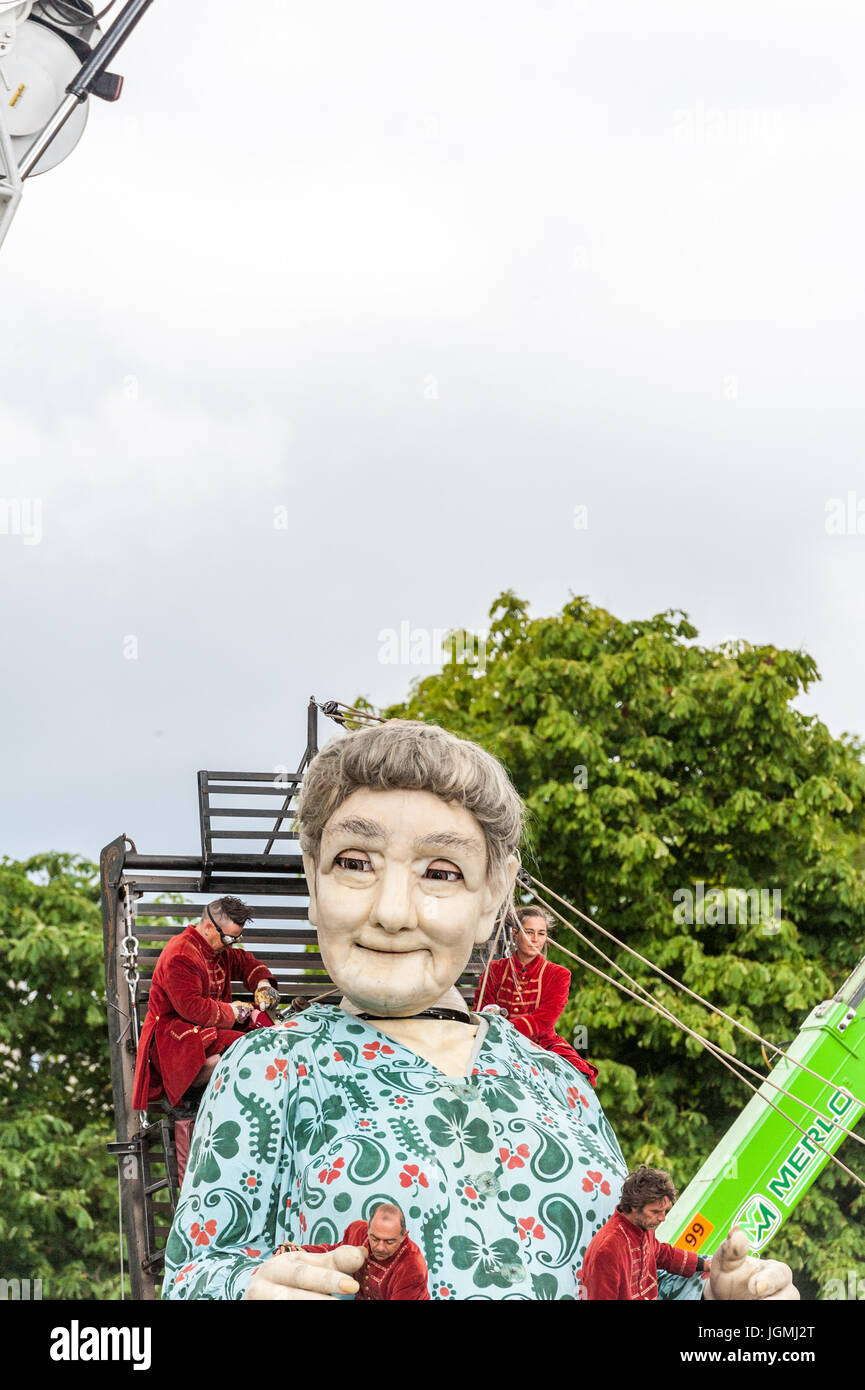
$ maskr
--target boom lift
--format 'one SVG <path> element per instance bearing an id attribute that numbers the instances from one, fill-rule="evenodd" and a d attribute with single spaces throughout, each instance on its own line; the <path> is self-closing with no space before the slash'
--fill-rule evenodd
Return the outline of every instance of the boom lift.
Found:
<path id="1" fill-rule="evenodd" d="M 816 1004 L 783 1057 L 676 1202 L 658 1233 L 660 1239 L 707 1256 L 715 1252 L 734 1224 L 746 1233 L 752 1255 L 762 1251 L 798 1204 L 865 1110 L 865 957 L 832 999 Z"/>

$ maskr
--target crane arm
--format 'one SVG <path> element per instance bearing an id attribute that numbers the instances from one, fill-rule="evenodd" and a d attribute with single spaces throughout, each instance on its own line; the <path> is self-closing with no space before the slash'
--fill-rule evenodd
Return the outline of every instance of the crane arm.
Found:
<path id="1" fill-rule="evenodd" d="M 658 1233 L 660 1240 L 707 1256 L 717 1250 L 734 1224 L 743 1228 L 753 1255 L 763 1250 L 798 1204 L 865 1110 L 865 957 L 834 996 L 814 1008 L 786 1053 L 675 1203 Z"/>

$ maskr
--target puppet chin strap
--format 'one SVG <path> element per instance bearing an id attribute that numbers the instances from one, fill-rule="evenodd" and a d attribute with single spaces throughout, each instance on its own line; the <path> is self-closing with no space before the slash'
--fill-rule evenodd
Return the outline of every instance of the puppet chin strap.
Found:
<path id="1" fill-rule="evenodd" d="M 468 1012 L 464 1012 L 454 1009 L 433 1007 L 412 1015 L 406 1016 L 395 1015 L 386 1017 L 379 1014 L 364 1012 L 359 1013 L 354 1016 L 365 1021 L 399 1022 L 425 1018 L 441 1019 L 469 1024 L 473 1024 L 474 1020 Z"/>

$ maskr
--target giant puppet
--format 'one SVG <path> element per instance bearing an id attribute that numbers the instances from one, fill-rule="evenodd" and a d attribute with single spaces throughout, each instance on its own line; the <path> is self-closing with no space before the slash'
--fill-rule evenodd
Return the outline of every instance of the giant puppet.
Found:
<path id="1" fill-rule="evenodd" d="M 364 1251 L 344 1246 L 328 1254 L 274 1253 L 280 1245 L 334 1245 L 351 1221 L 365 1220 L 380 1202 L 398 1201 L 428 1264 L 431 1299 L 577 1299 L 576 1275 L 588 1243 L 613 1212 L 628 1165 L 592 1088 L 568 1061 L 534 1045 L 501 1016 L 470 1015 L 455 986 L 476 947 L 487 941 L 513 895 L 524 806 L 499 762 L 477 746 L 422 722 L 393 721 L 334 740 L 317 755 L 306 774 L 297 817 L 311 906 L 325 966 L 343 996 L 339 1005 L 312 1005 L 294 1019 L 237 1041 L 221 1058 L 199 1112 L 190 1160 L 167 1248 L 163 1297 L 177 1299 L 334 1298 L 355 1292 Z M 786 1265 L 752 1259 L 740 1271 L 763 1296 L 796 1297 Z M 661 1298 L 700 1298 L 703 1285 L 683 1254 L 683 1276 L 662 1274 Z M 754 1298 L 730 1276 L 714 1296 Z"/>

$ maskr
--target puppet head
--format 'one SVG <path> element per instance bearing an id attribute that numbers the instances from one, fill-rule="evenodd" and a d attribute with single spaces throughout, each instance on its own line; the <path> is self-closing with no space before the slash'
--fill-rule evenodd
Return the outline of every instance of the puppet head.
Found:
<path id="1" fill-rule="evenodd" d="M 310 893 L 310 920 L 317 928 L 323 961 L 334 982 L 357 1007 L 385 1016 L 405 1016 L 434 1004 L 456 984 L 475 947 L 488 938 L 501 911 L 511 903 L 524 807 L 500 763 L 480 747 L 431 724 L 396 720 L 334 740 L 316 756 L 305 775 L 298 810 L 300 841 Z"/>

